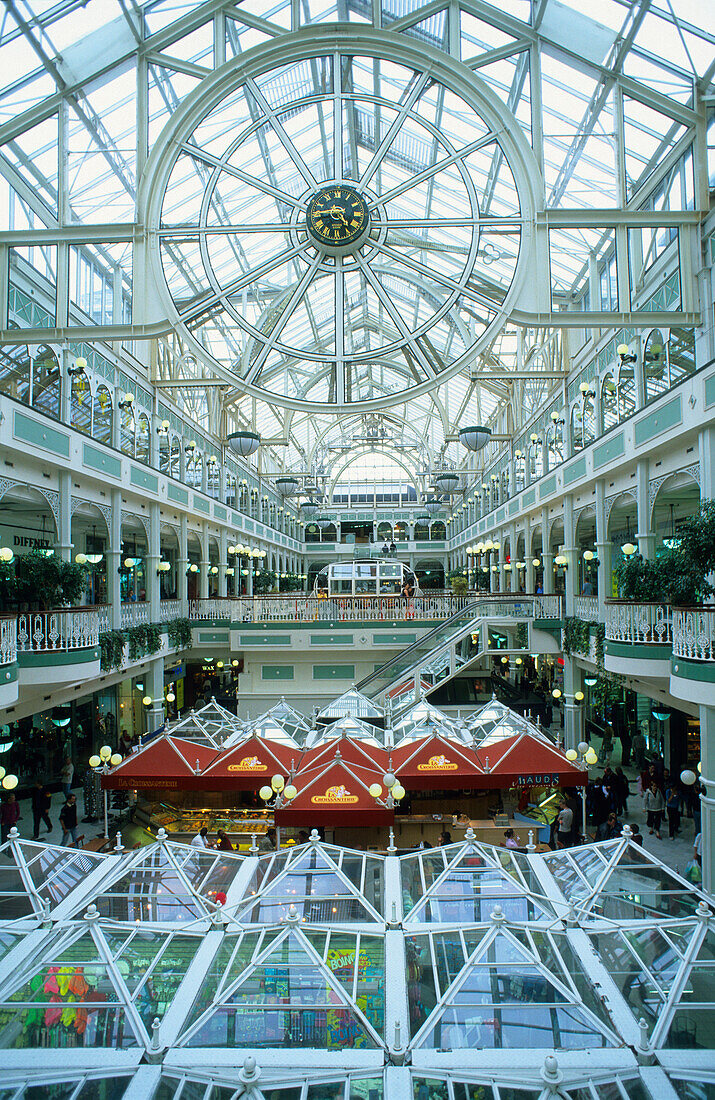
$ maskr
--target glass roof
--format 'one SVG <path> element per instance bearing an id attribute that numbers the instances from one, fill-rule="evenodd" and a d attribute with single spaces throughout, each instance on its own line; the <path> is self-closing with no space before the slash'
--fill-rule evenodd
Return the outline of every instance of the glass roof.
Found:
<path id="1" fill-rule="evenodd" d="M 0 28 L 0 225 L 16 231 L 54 226 L 62 203 L 71 224 L 89 229 L 71 248 L 70 326 L 93 318 L 101 341 L 103 324 L 129 322 L 133 281 L 141 266 L 131 226 L 146 216 L 140 186 L 147 153 L 176 130 L 175 160 L 163 165 L 162 223 L 155 244 L 167 292 L 184 320 L 184 336 L 160 340 L 161 377 L 173 402 L 208 430 L 212 403 L 196 380 L 218 384 L 229 421 L 288 443 L 269 452 L 275 468 L 316 471 L 318 454 L 334 467 L 342 452 L 324 450 L 354 404 L 375 401 L 389 410 L 390 436 L 384 459 L 420 471 L 419 459 L 464 461 L 458 442 L 444 437 L 459 423 L 497 423 L 510 398 L 509 374 L 529 363 L 531 378 L 514 383 L 515 407 L 528 416 L 560 382 L 537 372 L 562 370 L 563 348 L 559 331 L 499 314 L 522 252 L 523 184 L 542 166 L 535 188 L 552 213 L 601 211 L 597 224 L 550 220 L 548 247 L 553 305 L 599 311 L 590 283 L 589 257 L 607 263 L 616 246 L 609 211 L 689 211 L 696 204 L 692 148 L 696 125 L 695 96 L 712 90 L 715 35 L 696 0 L 598 0 L 587 9 L 569 0 L 513 0 L 507 5 L 457 3 L 456 8 L 389 0 L 375 7 L 358 0 L 320 5 L 256 0 L 215 5 L 195 0 L 140 0 L 128 7 L 117 0 L 18 0 L 4 8 Z M 323 183 L 357 183 L 370 207 L 371 245 L 354 254 L 322 253 L 307 245 L 307 200 Z M 298 30 L 338 20 L 362 34 L 360 50 L 291 52 Z M 82 299 L 80 270 L 121 287 L 121 307 Z M 220 66 L 239 57 L 248 69 L 213 98 L 200 96 Z M 391 28 L 401 43 L 400 58 L 372 52 L 374 27 Z M 60 172 L 58 96 L 68 88 L 66 160 Z M 45 277 L 50 250 L 25 248 L 29 264 Z M 521 142 L 534 152 L 526 176 L 514 155 Z M 454 64 L 472 83 L 474 102 L 452 78 Z M 251 403 L 240 380 L 268 399 Z M 340 217 L 328 214 L 331 232 L 342 232 Z M 424 49 L 434 60 L 426 77 Z M 111 223 L 111 237 L 95 227 Z"/>

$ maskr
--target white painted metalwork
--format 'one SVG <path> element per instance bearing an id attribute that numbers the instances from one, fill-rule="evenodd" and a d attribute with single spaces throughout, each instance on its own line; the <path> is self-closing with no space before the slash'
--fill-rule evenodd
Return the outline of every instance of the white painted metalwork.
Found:
<path id="1" fill-rule="evenodd" d="M 77 609 L 42 612 L 31 612 L 20 614 L 17 620 L 17 653 L 65 651 L 87 648 L 98 645 L 99 625 L 99 614 L 93 609 Z"/>
<path id="2" fill-rule="evenodd" d="M 575 605 L 576 616 L 584 622 L 598 622 L 598 598 L 595 596 L 576 596 Z"/>
<path id="3" fill-rule="evenodd" d="M 694 608 L 673 608 L 673 655 L 693 660 L 711 662 L 715 661 L 715 609 L 704 607 Z"/>
<path id="4" fill-rule="evenodd" d="M 125 602 L 121 604 L 121 627 L 124 629 L 139 625 L 148 624 L 150 620 L 150 609 L 148 603 L 143 601 Z"/>
<path id="5" fill-rule="evenodd" d="M 0 618 L 0 665 L 6 665 L 15 663 L 17 656 L 17 619 L 13 616 Z"/>
<path id="6" fill-rule="evenodd" d="M 608 640 L 631 644 L 653 644 L 668 645 L 672 639 L 672 610 L 669 605 L 658 603 L 634 603 L 619 601 L 606 603 L 606 636 Z"/>

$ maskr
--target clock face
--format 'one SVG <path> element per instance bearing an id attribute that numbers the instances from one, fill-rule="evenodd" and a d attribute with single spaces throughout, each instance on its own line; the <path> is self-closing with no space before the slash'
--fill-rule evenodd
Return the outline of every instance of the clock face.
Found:
<path id="1" fill-rule="evenodd" d="M 354 187 L 339 184 L 323 188 L 315 194 L 308 205 L 306 217 L 308 229 L 312 237 L 324 247 L 338 249 L 354 244 L 359 241 L 366 235 L 369 228 L 369 213 L 366 201 Z"/>

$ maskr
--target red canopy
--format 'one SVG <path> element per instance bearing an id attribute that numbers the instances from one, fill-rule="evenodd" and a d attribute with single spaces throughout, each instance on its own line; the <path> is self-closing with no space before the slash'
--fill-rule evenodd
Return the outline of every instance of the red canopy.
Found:
<path id="1" fill-rule="evenodd" d="M 354 765 L 359 768 L 368 768 L 380 772 L 379 778 L 373 781 L 380 781 L 387 768 L 388 762 L 388 751 L 369 742 L 363 742 L 358 738 L 351 738 L 348 734 L 325 741 L 304 752 L 299 765 L 300 771 L 326 765 L 336 759 L 345 761 L 349 765 Z"/>
<path id="2" fill-rule="evenodd" d="M 391 824 L 394 820 L 394 810 L 379 804 L 369 793 L 371 783 L 379 783 L 383 790 L 383 798 L 386 793 L 382 780 L 382 768 L 369 768 L 347 763 L 340 759 L 326 764 L 300 769 L 293 780 L 299 792 L 295 799 L 275 810 L 276 825 L 300 825 L 308 828 L 318 825 L 328 826 L 353 825 L 363 826 Z"/>
<path id="3" fill-rule="evenodd" d="M 434 734 L 412 741 L 402 741 L 392 752 L 393 770 L 402 784 L 409 789 L 456 789 L 465 788 L 484 789 L 484 770 L 474 750 L 467 746 L 438 734 Z"/>
<path id="4" fill-rule="evenodd" d="M 292 765 L 297 765 L 300 755 L 296 749 L 282 743 L 254 736 L 226 751 L 219 752 L 200 776 L 202 788 L 208 790 L 234 789 L 239 790 L 258 790 L 262 785 L 269 784 L 273 774 L 280 774 L 287 778 Z"/>
<path id="5" fill-rule="evenodd" d="M 553 745 L 544 738 L 527 733 L 521 733 L 478 747 L 475 753 L 485 772 L 483 786 L 495 788 L 541 786 L 584 786 L 586 773 L 567 759 L 563 750 Z"/>
<path id="6" fill-rule="evenodd" d="M 108 774 L 102 777 L 102 787 L 110 789 L 154 788 L 199 789 L 202 785 L 197 772 L 206 767 L 215 757 L 218 752 L 215 748 L 164 733 L 151 741 L 137 752 L 133 752 Z"/>

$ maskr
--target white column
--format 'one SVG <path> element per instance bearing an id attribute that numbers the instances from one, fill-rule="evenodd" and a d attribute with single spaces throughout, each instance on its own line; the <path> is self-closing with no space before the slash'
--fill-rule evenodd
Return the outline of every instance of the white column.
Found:
<path id="1" fill-rule="evenodd" d="M 651 560 L 655 559 L 655 534 L 651 531 L 649 493 L 649 464 L 647 458 L 637 461 L 636 468 L 636 477 L 638 496 L 637 508 L 638 530 L 636 536 L 641 557 Z"/>
<path id="2" fill-rule="evenodd" d="M 607 537 L 605 494 L 605 483 L 602 479 L 598 479 L 595 484 L 596 516 L 596 550 L 599 563 L 598 568 L 598 622 L 605 622 L 605 600 L 611 597 L 611 544 Z"/>
<path id="3" fill-rule="evenodd" d="M 208 524 L 203 520 L 200 537 L 201 551 L 200 576 L 200 598 L 204 599 L 209 597 L 209 571 L 210 567 L 208 543 Z"/>
<path id="4" fill-rule="evenodd" d="M 566 615 L 575 616 L 575 599 L 578 592 L 578 549 L 576 545 L 574 516 L 573 511 L 573 498 L 571 494 L 566 494 L 563 499 L 564 519 L 564 553 L 568 562 L 565 573 Z"/>
<path id="5" fill-rule="evenodd" d="M 227 578 L 226 574 L 227 562 L 227 554 L 228 540 L 226 530 L 222 529 L 219 535 L 219 560 L 218 591 L 219 597 L 225 597 L 227 594 Z"/>
<path id="6" fill-rule="evenodd" d="M 110 621 L 112 629 L 117 630 L 121 629 L 121 590 L 120 579 L 121 557 L 121 490 L 112 488 L 112 495 L 107 556 L 107 596 L 110 607 Z"/>
<path id="7" fill-rule="evenodd" d="M 55 549 L 59 557 L 68 562 L 72 560 L 71 521 L 72 485 L 72 475 L 70 470 L 59 470 L 59 507 L 57 541 Z"/>
<path id="8" fill-rule="evenodd" d="M 542 545 L 543 591 L 545 595 L 554 593 L 553 555 L 550 550 L 548 509 L 543 507 L 541 515 Z"/>
<path id="9" fill-rule="evenodd" d="M 701 750 L 701 780 L 705 792 L 701 794 L 702 858 L 703 888 L 711 894 L 715 889 L 715 707 L 701 705 L 699 709 Z"/>
<path id="10" fill-rule="evenodd" d="M 164 721 L 164 663 L 163 658 L 158 658 L 149 665 L 145 677 L 145 685 L 146 693 L 152 698 L 152 704 L 148 707 L 146 716 L 148 733 L 153 732 L 161 727 Z"/>
<path id="11" fill-rule="evenodd" d="M 146 565 L 146 591 L 150 621 L 155 622 L 159 621 L 160 587 L 160 579 L 158 573 L 158 567 L 160 560 L 160 514 L 159 503 L 150 503 L 149 510 L 149 542 Z"/>
<path id="12" fill-rule="evenodd" d="M 180 519 L 180 530 L 178 535 L 179 549 L 177 563 L 177 582 L 176 587 L 177 597 L 180 602 L 180 615 L 185 618 L 188 614 L 188 600 L 187 596 L 188 590 L 187 574 L 188 566 L 188 522 L 186 514 L 181 514 Z"/>

